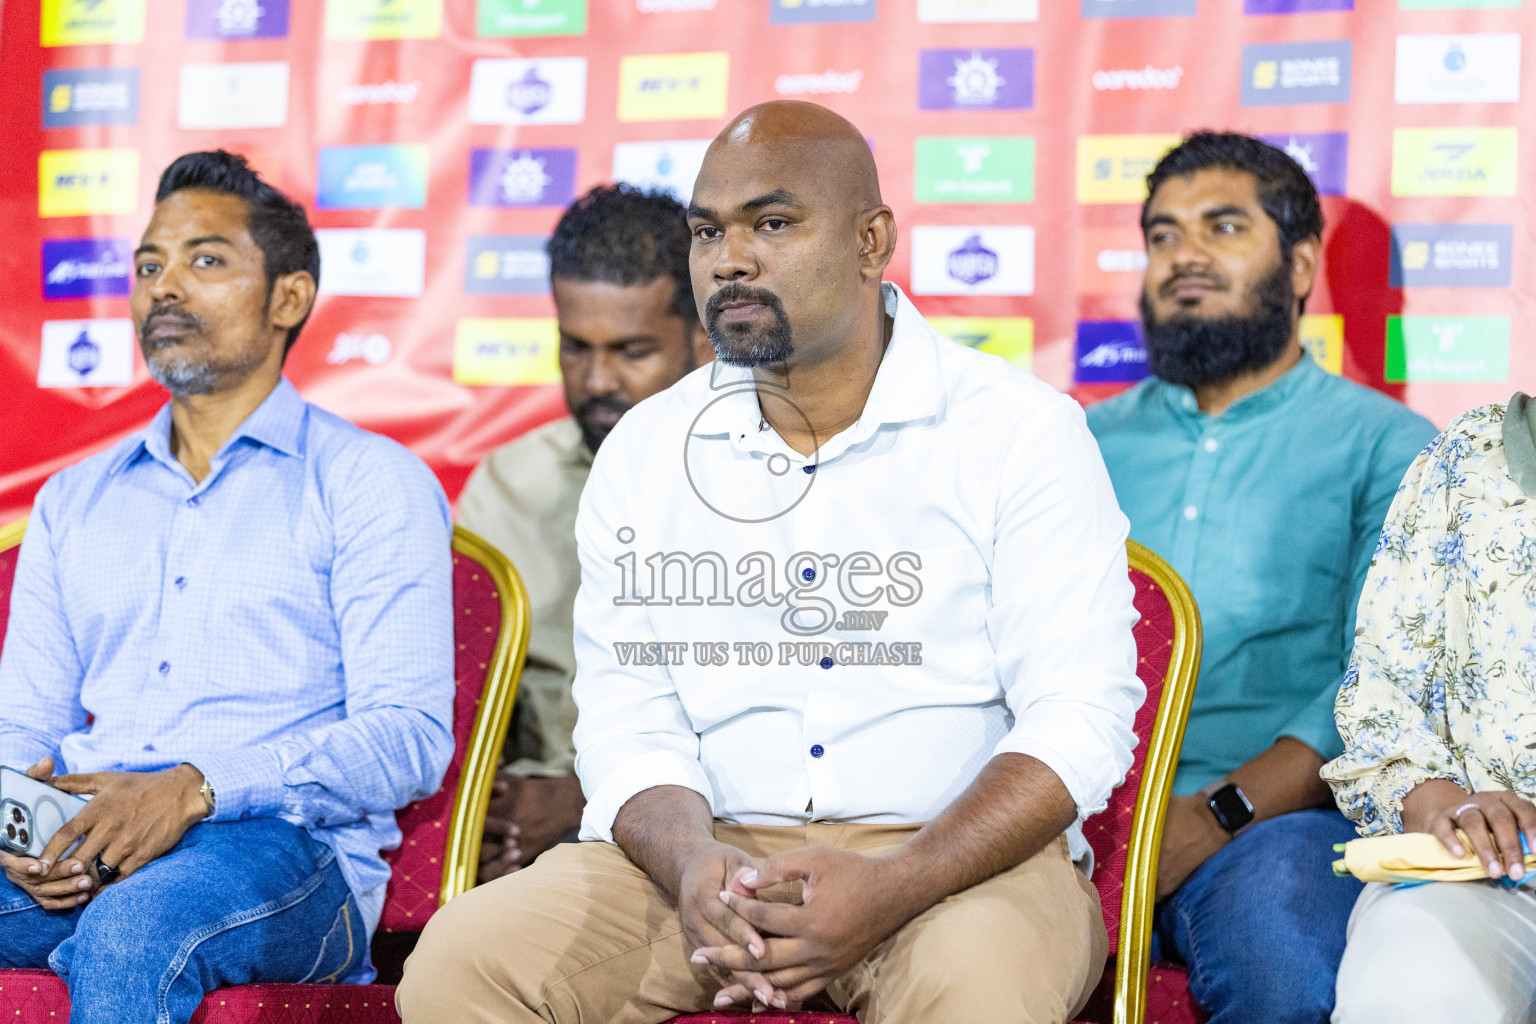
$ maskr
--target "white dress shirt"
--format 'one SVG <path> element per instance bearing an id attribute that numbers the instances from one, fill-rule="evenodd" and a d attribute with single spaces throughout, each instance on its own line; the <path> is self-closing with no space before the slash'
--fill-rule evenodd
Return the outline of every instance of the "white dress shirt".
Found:
<path id="1" fill-rule="evenodd" d="M 719 821 L 790 826 L 806 822 L 917 823 L 932 819 L 966 789 L 991 757 L 1009 750 L 1037 757 L 1061 777 L 1080 816 L 1068 833 L 1075 857 L 1088 853 L 1079 821 L 1102 808 L 1131 765 L 1134 715 L 1146 694 L 1135 673 L 1134 611 L 1124 548 L 1128 528 L 1080 406 L 1019 368 L 940 336 L 894 285 L 882 292 L 895 327 L 860 419 L 806 457 L 791 449 L 764 420 L 750 370 L 710 363 L 629 412 L 600 447 L 575 524 L 583 577 L 575 606 L 577 771 L 588 799 L 581 838 L 613 841 L 612 822 L 627 799 L 650 787 L 675 784 L 703 794 Z"/>

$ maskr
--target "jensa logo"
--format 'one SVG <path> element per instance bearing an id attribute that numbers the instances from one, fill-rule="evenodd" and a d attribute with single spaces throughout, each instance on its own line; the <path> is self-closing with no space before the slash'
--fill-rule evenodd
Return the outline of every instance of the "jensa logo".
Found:
<path id="1" fill-rule="evenodd" d="M 288 34 L 290 0 L 188 0 L 186 18 L 186 36 L 190 39 L 209 39 L 220 40 L 254 38 L 285 38 Z"/>
<path id="2" fill-rule="evenodd" d="M 118 387 L 131 385 L 133 379 L 135 342 L 132 320 L 112 319 L 45 321 L 42 326 L 42 342 L 37 383 L 40 388 Z"/>
<path id="3" fill-rule="evenodd" d="M 681 202 L 688 202 L 710 141 L 706 138 L 655 142 L 628 142 L 615 144 L 612 167 L 612 180 L 668 193 Z"/>
<path id="4" fill-rule="evenodd" d="M 340 365 L 355 361 L 362 361 L 371 366 L 379 366 L 388 362 L 393 353 L 393 344 L 387 336 L 381 333 L 341 333 L 337 335 L 332 348 L 325 358 L 329 365 Z"/>
<path id="5" fill-rule="evenodd" d="M 926 317 L 928 324 L 941 334 L 955 341 L 981 351 L 996 355 L 1025 370 L 1031 369 L 1034 330 L 1032 318 L 1023 317 L 983 318 L 977 317 Z"/>
<path id="6" fill-rule="evenodd" d="M 138 68 L 91 68 L 85 69 L 45 71 L 43 78 L 43 128 L 76 127 L 90 125 L 132 125 L 138 123 L 139 109 L 140 74 Z"/>
<path id="7" fill-rule="evenodd" d="M 1521 39 L 1518 33 L 1458 35 L 1400 35 L 1396 42 L 1395 101 L 1400 104 L 1458 103 L 1518 103 L 1520 90 Z"/>
<path id="8" fill-rule="evenodd" d="M 927 110 L 964 109 L 1030 109 L 1033 105 L 1034 71 L 1034 50 L 1029 48 L 991 49 L 976 48 L 972 49 L 923 49 L 919 57 L 919 108 Z"/>
<path id="9" fill-rule="evenodd" d="M 406 38 L 436 38 L 441 32 L 443 0 L 325 0 L 325 38 L 337 40 L 399 39 Z"/>
<path id="10" fill-rule="evenodd" d="M 316 229 L 316 236 L 320 251 L 322 271 L 319 294 L 387 297 L 412 297 L 421 295 L 424 285 L 425 249 L 425 232 L 418 229 Z"/>
<path id="11" fill-rule="evenodd" d="M 774 82 L 776 94 L 783 96 L 850 94 L 858 91 L 865 74 L 860 70 L 841 72 L 830 69 L 819 74 L 785 74 L 777 77 Z"/>
<path id="12" fill-rule="evenodd" d="M 617 119 L 622 122 L 723 118 L 726 112 L 729 55 L 723 52 L 623 56 L 620 61 Z"/>
<path id="13" fill-rule="evenodd" d="M 549 148 L 513 150 L 478 148 L 471 151 L 469 201 L 472 206 L 499 207 L 564 206 L 573 200 L 577 153 L 574 148 Z"/>
<path id="14" fill-rule="evenodd" d="M 584 121 L 588 62 L 582 57 L 535 59 L 481 59 L 473 62 L 469 101 L 469 121 L 474 124 L 576 124 Z"/>
<path id="15" fill-rule="evenodd" d="M 470 235 L 467 240 L 464 289 L 467 294 L 545 294 L 549 292 L 549 258 L 546 250 L 547 238 L 540 235 Z"/>
<path id="16" fill-rule="evenodd" d="M 558 360 L 558 331 L 554 318 L 466 318 L 458 321 L 455 337 L 453 376 L 456 383 L 467 385 L 527 386 L 558 383 L 560 379 Z"/>
<path id="17" fill-rule="evenodd" d="M 127 44 L 143 42 L 145 26 L 146 0 L 43 0 L 40 15 L 40 40 L 43 47 L 101 44 Z"/>
<path id="18" fill-rule="evenodd" d="M 1161 69 L 1149 63 L 1140 69 L 1095 70 L 1091 80 L 1094 89 L 1098 91 L 1149 91 L 1172 90 L 1179 87 L 1185 72 L 1181 64 Z"/>
<path id="19" fill-rule="evenodd" d="M 951 227 L 919 226 L 913 229 L 911 284 L 913 293 L 923 295 L 1031 295 L 1034 290 L 1035 234 L 1034 227 L 1022 226 Z"/>
<path id="20" fill-rule="evenodd" d="M 45 239 L 42 244 L 43 297 L 47 300 L 74 299 L 96 296 L 127 296 L 131 290 L 132 244 L 127 238 L 74 238 L 70 239 Z"/>
<path id="21" fill-rule="evenodd" d="M 1393 131 L 1392 190 L 1394 196 L 1504 196 L 1516 194 L 1517 128 L 1398 128 Z"/>
<path id="22" fill-rule="evenodd" d="M 178 114 L 178 127 L 187 130 L 201 130 L 280 127 L 286 124 L 289 86 L 289 64 L 285 61 L 244 63 L 188 64 L 181 69 Z"/>
<path id="23" fill-rule="evenodd" d="M 39 154 L 39 216 L 50 217 L 108 214 L 132 214 L 137 210 L 139 155 L 137 149 L 77 149 L 73 150 L 46 150 Z"/>
<path id="24" fill-rule="evenodd" d="M 1076 330 L 1076 380 L 1080 383 L 1135 383 L 1148 375 L 1147 354 L 1141 338 L 1139 323 L 1129 320 L 1087 320 L 1078 322 Z"/>

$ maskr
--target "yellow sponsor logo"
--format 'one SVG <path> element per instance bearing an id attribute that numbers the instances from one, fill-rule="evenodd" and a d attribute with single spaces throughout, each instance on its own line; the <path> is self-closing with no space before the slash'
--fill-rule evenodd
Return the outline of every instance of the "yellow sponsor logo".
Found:
<path id="1" fill-rule="evenodd" d="M 1003 318 L 931 317 L 926 320 L 933 328 L 951 339 L 982 351 L 997 355 L 1026 370 L 1031 369 L 1034 330 L 1032 318 L 1023 317 Z"/>
<path id="2" fill-rule="evenodd" d="M 1077 143 L 1077 200 L 1081 203 L 1141 203 L 1147 196 L 1145 178 L 1161 157 L 1181 141 L 1181 136 L 1168 134 L 1137 134 L 1133 135 L 1079 135 Z"/>
<path id="3" fill-rule="evenodd" d="M 38 157 L 39 179 L 39 216 L 50 217 L 108 214 L 132 214 L 137 210 L 139 155 L 137 149 L 81 149 L 43 151 Z"/>
<path id="4" fill-rule="evenodd" d="M 1263 60 L 1255 63 L 1252 73 L 1252 84 L 1254 89 L 1266 90 L 1274 88 L 1278 82 L 1279 72 L 1279 65 L 1277 60 Z"/>
<path id="5" fill-rule="evenodd" d="M 1343 337 L 1343 316 L 1331 314 L 1302 315 L 1299 321 L 1299 332 L 1302 346 L 1322 368 L 1335 375 L 1342 375 Z"/>
<path id="6" fill-rule="evenodd" d="M 327 39 L 356 40 L 421 38 L 437 38 L 442 30 L 443 0 L 326 0 L 324 35 Z"/>
<path id="7" fill-rule="evenodd" d="M 143 42 L 145 30 L 146 0 L 43 0 L 40 21 L 40 40 L 43 47 Z"/>
<path id="8" fill-rule="evenodd" d="M 560 379 L 558 360 L 558 332 L 554 318 L 466 318 L 458 321 L 454 345 L 453 378 L 458 384 L 515 386 L 557 383 Z"/>
<path id="9" fill-rule="evenodd" d="M 1428 241 L 1423 240 L 1409 242 L 1403 247 L 1401 257 L 1403 268 L 1409 270 L 1422 270 L 1428 266 L 1430 254 L 1430 246 Z"/>
<path id="10" fill-rule="evenodd" d="M 627 56 L 621 58 L 617 117 L 620 122 L 718 118 L 726 115 L 729 56 L 723 52 Z"/>
<path id="11" fill-rule="evenodd" d="M 1401 128 L 1394 130 L 1391 188 L 1393 196 L 1511 196 L 1515 194 L 1518 141 L 1517 128 Z"/>
<path id="12" fill-rule="evenodd" d="M 473 273 L 477 279 L 486 280 L 496 279 L 499 275 L 501 262 L 500 253 L 494 250 L 486 250 L 478 254 L 475 260 Z"/>
<path id="13" fill-rule="evenodd" d="M 70 111 L 72 100 L 72 86 L 68 84 L 61 84 L 54 87 L 50 94 L 49 103 L 50 112 L 57 113 Z"/>

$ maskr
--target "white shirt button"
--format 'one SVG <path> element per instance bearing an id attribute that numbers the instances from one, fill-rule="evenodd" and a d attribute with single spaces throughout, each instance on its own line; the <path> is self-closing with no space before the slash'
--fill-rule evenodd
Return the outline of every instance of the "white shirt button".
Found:
<path id="1" fill-rule="evenodd" d="M 1183 405 L 1186 410 L 1192 410 L 1196 408 L 1196 401 L 1193 396 L 1185 395 L 1183 401 Z"/>
<path id="2" fill-rule="evenodd" d="M 1204 450 L 1208 453 L 1214 453 L 1219 447 L 1218 441 L 1214 438 L 1208 438 L 1204 440 L 1203 445 Z"/>
<path id="3" fill-rule="evenodd" d="M 1192 505 L 1187 505 L 1183 511 L 1183 515 L 1186 520 L 1193 520 L 1197 518 L 1198 514 L 1198 510 L 1196 506 Z"/>

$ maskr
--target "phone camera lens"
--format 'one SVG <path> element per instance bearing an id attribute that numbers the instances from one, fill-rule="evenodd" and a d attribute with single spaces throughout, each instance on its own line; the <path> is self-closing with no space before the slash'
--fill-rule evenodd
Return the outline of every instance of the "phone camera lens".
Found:
<path id="1" fill-rule="evenodd" d="M 24 828 L 18 831 L 18 841 L 24 846 L 28 845 L 30 841 L 28 833 Z"/>
<path id="2" fill-rule="evenodd" d="M 8 838 L 15 839 L 17 834 L 17 830 L 13 824 L 6 824 L 6 834 Z"/>
<path id="3" fill-rule="evenodd" d="M 19 808 L 13 807 L 11 813 L 13 821 L 19 824 L 24 822 L 24 817 L 23 813 Z"/>

